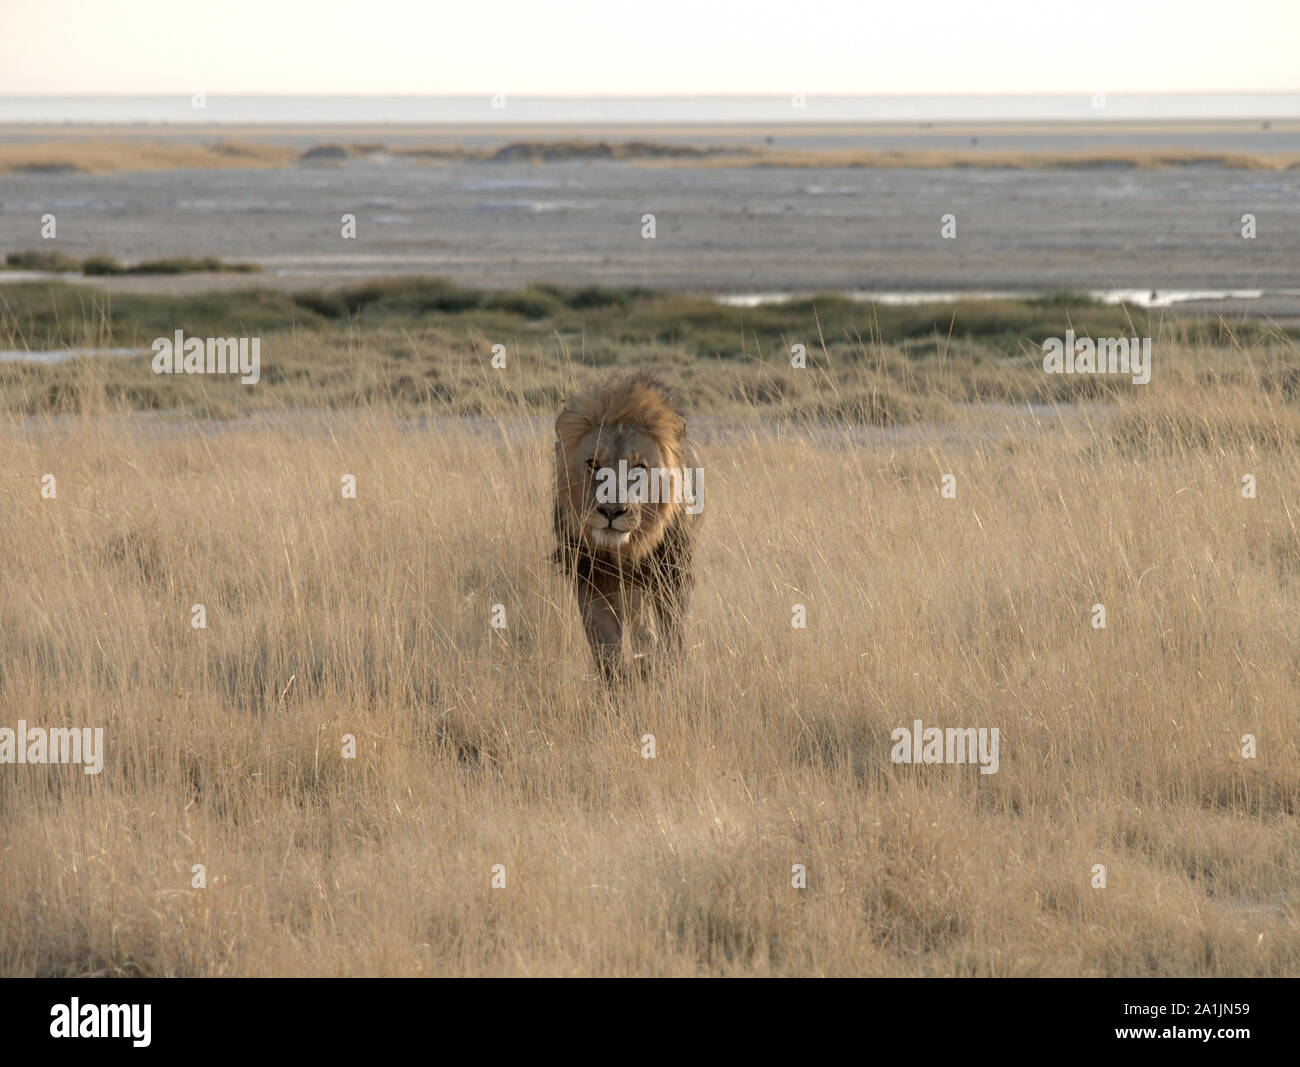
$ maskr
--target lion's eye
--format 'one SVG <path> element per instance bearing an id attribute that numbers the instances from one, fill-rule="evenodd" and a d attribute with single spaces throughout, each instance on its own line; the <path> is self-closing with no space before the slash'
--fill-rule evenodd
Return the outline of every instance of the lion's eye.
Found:
<path id="1" fill-rule="evenodd" d="M 594 471 L 599 468 L 599 462 L 594 458 L 592 458 L 587 461 L 587 465 L 589 469 Z"/>

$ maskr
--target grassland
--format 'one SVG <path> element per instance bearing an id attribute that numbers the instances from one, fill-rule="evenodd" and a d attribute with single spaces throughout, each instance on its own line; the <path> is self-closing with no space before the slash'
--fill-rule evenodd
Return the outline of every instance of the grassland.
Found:
<path id="1" fill-rule="evenodd" d="M 465 146 L 452 138 L 390 144 L 373 140 L 322 142 L 304 150 L 263 138 L 186 141 L 100 136 L 87 138 L 22 140 L 0 144 L 0 173 L 92 173 L 186 169 L 265 169 L 303 164 L 334 165 L 353 159 L 392 157 L 432 164 L 451 162 L 521 162 L 612 161 L 644 166 L 703 167 L 864 168 L 875 169 L 956 167 L 1041 170 L 1090 168 L 1167 169 L 1191 166 L 1214 166 L 1245 170 L 1282 171 L 1300 167 L 1300 157 L 1287 152 L 1223 152 L 1147 147 L 1074 150 L 961 150 L 928 148 L 880 149 L 767 148 L 740 144 L 696 145 L 625 139 L 523 139 L 492 147 Z"/>
<path id="2" fill-rule="evenodd" d="M 178 169 L 236 169 L 285 166 L 297 160 L 299 153 L 290 147 L 252 140 L 237 142 L 218 140 L 202 144 L 183 144 L 171 142 L 100 136 L 91 138 L 36 140 L 0 144 L 0 172 L 56 174 L 70 172 L 101 173 L 124 170 L 135 171 Z"/>
<path id="3" fill-rule="evenodd" d="M 105 292 L 67 284 L 26 283 L 0 287 L 0 350 L 139 349 L 139 357 L 0 364 L 0 410 L 34 414 L 103 410 L 104 405 L 222 417 L 289 408 L 350 408 L 378 403 L 408 417 L 435 409 L 466 416 L 552 413 L 565 390 L 621 366 L 654 366 L 671 373 L 690 393 L 697 412 L 742 418 L 753 410 L 771 418 L 884 426 L 948 417 L 952 403 L 1065 403 L 1113 399 L 1132 388 L 1124 378 L 1042 374 L 1041 342 L 1069 328 L 1096 336 L 1156 336 L 1160 347 L 1189 355 L 1219 382 L 1258 381 L 1269 394 L 1289 399 L 1298 390 L 1294 333 L 1254 321 L 1163 320 L 1157 312 L 1097 304 L 1068 291 L 1027 301 L 985 301 L 905 307 L 865 306 L 832 294 L 754 308 L 723 307 L 706 297 L 640 290 L 542 285 L 507 291 L 467 289 L 442 280 L 415 278 L 326 291 L 289 292 L 259 287 L 190 297 Z M 262 380 L 254 390 L 231 379 L 155 375 L 148 360 L 151 341 L 180 331 L 192 337 L 261 337 Z M 790 353 L 797 344 L 807 349 L 811 374 L 790 374 Z M 491 368 L 492 349 L 506 346 L 508 374 Z"/>
<path id="4" fill-rule="evenodd" d="M 828 299 L 762 309 L 722 309 L 697 299 L 595 289 L 497 294 L 397 283 L 332 294 L 225 293 L 177 305 L 158 297 L 102 298 L 65 286 L 6 286 L 0 347 L 147 344 L 154 335 L 263 333 L 263 383 L 153 377 L 144 357 L 0 368 L 0 725 L 105 726 L 106 768 L 0 766 L 0 973 L 8 975 L 549 974 L 618 975 L 1293 975 L 1300 972 L 1300 722 L 1300 353 L 1293 338 L 1268 328 L 1162 323 L 1068 297 L 997 307 L 866 309 Z M 679 384 L 699 412 L 708 498 L 688 654 L 676 676 L 610 696 L 597 689 L 570 592 L 549 564 L 549 419 L 560 396 L 613 366 L 651 365 Z M 1154 332 L 1152 384 L 1044 375 L 1029 345 L 1070 325 L 1099 334 Z M 1001 769 L 891 763 L 891 730 L 912 724 L 999 728 Z M 809 369 L 790 368 L 791 343 L 808 345 Z M 490 368 L 491 344 L 507 344 L 507 368 Z M 792 605 L 807 606 L 807 630 L 791 627 Z M 792 865 L 807 867 L 807 889 L 791 888 Z"/>

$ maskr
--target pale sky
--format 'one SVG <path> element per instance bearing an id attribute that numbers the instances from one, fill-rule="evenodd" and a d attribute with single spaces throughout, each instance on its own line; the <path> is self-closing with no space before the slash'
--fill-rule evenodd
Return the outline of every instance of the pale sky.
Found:
<path id="1" fill-rule="evenodd" d="M 1108 93 L 1300 90 L 1300 0 L 907 0 L 885 3 L 864 0 L 473 0 L 0 0 L 0 95 L 190 94 L 196 84 L 215 94 L 491 94 L 542 95 L 821 94 Z"/>

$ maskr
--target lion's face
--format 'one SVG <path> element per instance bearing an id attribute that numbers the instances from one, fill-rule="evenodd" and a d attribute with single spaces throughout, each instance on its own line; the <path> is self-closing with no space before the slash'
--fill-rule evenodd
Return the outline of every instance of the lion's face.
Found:
<path id="1" fill-rule="evenodd" d="M 683 445 L 685 423 L 653 385 L 631 378 L 609 391 L 585 398 L 563 412 L 557 420 L 557 474 L 562 522 L 591 548 L 601 553 L 638 561 L 657 547 L 683 506 L 681 494 L 668 491 L 667 472 L 680 472 L 686 450 Z"/>
<path id="2" fill-rule="evenodd" d="M 675 457 L 669 456 L 654 437 L 636 424 L 622 424 L 609 427 L 598 427 L 585 434 L 565 457 L 566 497 L 578 530 L 592 548 L 636 557 L 656 547 L 676 505 L 671 499 L 656 501 L 644 497 L 656 495 L 637 491 L 637 486 L 652 473 L 671 467 Z M 620 486 L 620 472 L 624 472 Z"/>

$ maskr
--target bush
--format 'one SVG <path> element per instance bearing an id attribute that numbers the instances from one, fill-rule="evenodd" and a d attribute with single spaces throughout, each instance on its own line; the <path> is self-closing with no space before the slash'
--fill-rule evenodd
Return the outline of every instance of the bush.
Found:
<path id="1" fill-rule="evenodd" d="M 484 300 L 483 307 L 490 310 L 501 310 L 532 319 L 544 318 L 558 311 L 562 304 L 552 295 L 537 289 L 527 290 L 491 294 Z"/>
<path id="2" fill-rule="evenodd" d="M 24 251 L 7 254 L 6 265 L 9 269 L 58 272 L 74 272 L 80 268 L 76 260 L 57 252 Z"/>
<path id="3" fill-rule="evenodd" d="M 125 268 L 113 257 L 102 255 L 88 257 L 82 264 L 82 272 L 87 275 L 116 275 L 126 273 Z"/>

